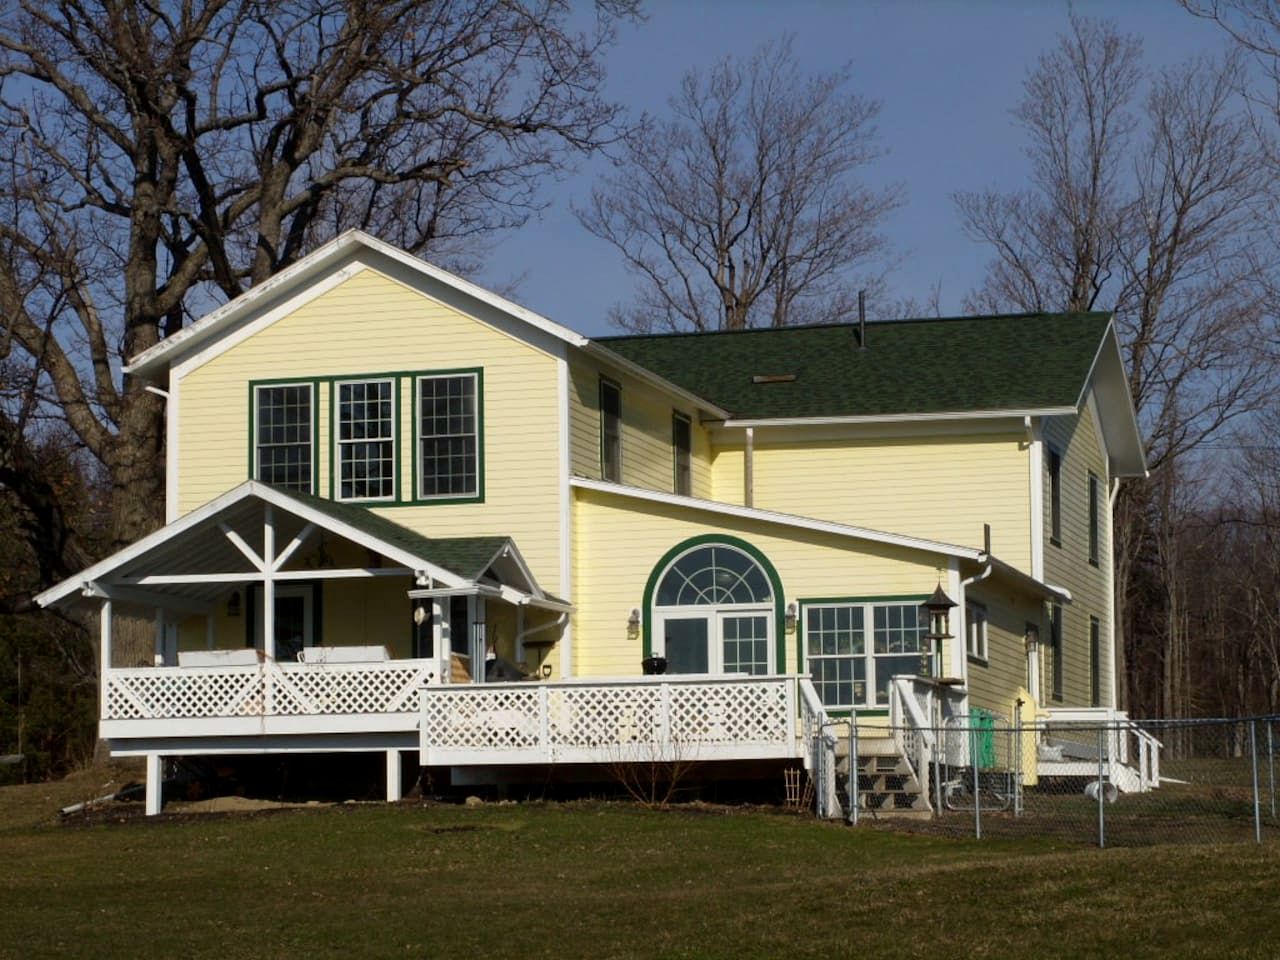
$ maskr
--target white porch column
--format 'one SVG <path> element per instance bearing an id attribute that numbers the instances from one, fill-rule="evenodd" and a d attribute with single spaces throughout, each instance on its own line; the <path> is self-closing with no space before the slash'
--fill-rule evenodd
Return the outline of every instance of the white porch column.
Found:
<path id="1" fill-rule="evenodd" d="M 165 611 L 161 608 L 157 608 L 154 615 L 154 657 L 153 661 L 156 666 L 165 666 Z"/>
<path id="2" fill-rule="evenodd" d="M 275 555 L 273 506 L 267 503 L 264 509 L 263 570 L 263 579 L 262 601 L 263 649 L 267 660 L 274 660 L 276 656 L 274 628 L 274 561 Z"/>
<path id="3" fill-rule="evenodd" d="M 99 717 L 104 719 L 108 717 L 109 675 L 111 669 L 112 655 L 113 625 L 113 609 L 111 600 L 103 599 L 100 606 L 100 648 L 101 652 L 100 671 L 100 692 Z"/>
<path id="4" fill-rule="evenodd" d="M 162 804 L 162 774 L 163 768 L 161 755 L 149 752 L 146 756 L 146 774 L 145 815 L 150 816 L 157 815 L 161 812 Z"/>
<path id="5" fill-rule="evenodd" d="M 400 751 L 396 749 L 387 749 L 386 754 L 386 799 L 388 803 L 396 802 L 402 799 L 402 787 Z"/>
<path id="6" fill-rule="evenodd" d="M 447 618 L 447 607 L 440 597 L 432 598 L 432 613 L 433 651 L 438 664 L 437 670 L 440 683 L 448 683 L 451 679 L 451 643 L 450 628 Z"/>

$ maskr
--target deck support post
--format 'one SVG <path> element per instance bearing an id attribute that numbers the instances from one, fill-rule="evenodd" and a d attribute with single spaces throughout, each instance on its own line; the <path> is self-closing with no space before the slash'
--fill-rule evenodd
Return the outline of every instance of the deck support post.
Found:
<path id="1" fill-rule="evenodd" d="M 109 679 L 112 662 L 113 616 L 112 600 L 104 599 L 100 605 L 100 665 L 99 669 L 100 691 L 99 714 L 100 720 L 108 717 Z"/>
<path id="2" fill-rule="evenodd" d="M 146 759 L 145 815 L 150 816 L 158 815 L 161 811 L 163 801 L 162 794 L 162 780 L 163 772 L 162 755 L 155 753 L 148 753 Z"/>
<path id="3" fill-rule="evenodd" d="M 402 799 L 402 787 L 400 751 L 396 749 L 389 749 L 385 751 L 386 763 L 386 799 L 388 803 L 394 803 Z"/>

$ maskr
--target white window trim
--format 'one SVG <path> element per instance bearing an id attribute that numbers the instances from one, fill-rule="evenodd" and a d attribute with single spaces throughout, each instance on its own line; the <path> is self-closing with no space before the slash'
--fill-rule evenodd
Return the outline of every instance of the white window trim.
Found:
<path id="1" fill-rule="evenodd" d="M 331 406 L 331 443 L 334 452 L 332 486 L 334 500 L 341 502 L 380 503 L 396 501 L 399 475 L 398 447 L 399 423 L 399 401 L 396 377 L 392 376 L 344 378 L 333 382 Z M 391 409 L 390 420 L 391 429 L 389 437 L 377 439 L 371 442 L 389 442 L 391 446 L 391 494 L 373 497 L 365 496 L 342 497 L 342 447 L 357 443 L 370 442 L 368 438 L 345 441 L 341 439 L 341 388 L 345 385 L 364 385 L 384 382 L 390 386 Z"/>
<path id="2" fill-rule="evenodd" d="M 862 658 L 864 662 L 864 690 L 867 695 L 866 702 L 849 704 L 827 704 L 827 708 L 837 710 L 882 709 L 888 706 L 888 700 L 882 702 L 878 701 L 879 685 L 879 675 L 876 669 L 876 661 L 893 657 L 920 656 L 916 653 L 875 653 L 875 629 L 874 610 L 880 607 L 920 607 L 920 601 L 908 600 L 901 601 L 881 600 L 818 601 L 814 602 L 800 600 L 800 621 L 804 626 L 804 653 L 806 670 L 813 659 L 829 660 Z M 863 653 L 850 655 L 823 655 L 811 656 L 808 651 L 809 635 L 807 617 L 810 610 L 821 609 L 836 609 L 855 607 L 863 609 Z"/>
<path id="3" fill-rule="evenodd" d="M 673 411 L 672 418 L 672 455 L 673 477 L 673 491 L 676 495 L 691 496 L 693 484 L 693 441 L 692 418 L 678 411 Z M 681 449 L 676 442 L 675 427 L 677 422 L 682 423 L 687 431 L 689 443 L 686 452 L 685 471 L 688 483 L 688 490 L 680 490 L 681 473 L 680 464 L 680 457 Z"/>
<path id="4" fill-rule="evenodd" d="M 708 676 L 727 676 L 724 665 L 724 642 L 720 626 L 725 617 L 748 616 L 759 616 L 764 618 L 766 626 L 766 675 L 776 674 L 774 623 L 774 610 L 772 605 L 751 604 L 709 604 L 654 607 L 653 617 L 652 650 L 655 655 L 665 657 L 665 620 L 670 619 L 703 619 L 707 621 L 708 653 Z"/>
<path id="5" fill-rule="evenodd" d="M 482 419 L 480 378 L 477 370 L 415 374 L 413 380 L 413 409 L 412 440 L 414 448 L 415 475 L 413 479 L 414 500 L 421 502 L 435 502 L 455 500 L 473 500 L 479 497 L 483 482 L 482 478 L 483 462 L 481 447 L 481 423 Z M 472 437 L 475 441 L 475 479 L 473 488 L 468 492 L 443 494 L 425 494 L 423 488 L 425 461 L 422 445 L 425 438 L 422 429 L 422 382 L 430 380 L 452 379 L 466 377 L 471 379 L 474 405 Z"/>
<path id="6" fill-rule="evenodd" d="M 968 601 L 965 612 L 966 654 L 969 659 L 985 664 L 989 661 L 989 631 L 988 614 L 985 605 L 974 601 Z"/>
<path id="7" fill-rule="evenodd" d="M 312 435 L 308 444 L 308 464 L 310 476 L 310 484 L 307 493 L 312 495 L 316 494 L 318 481 L 316 465 L 316 454 L 318 438 L 315 434 L 317 393 L 315 381 L 301 379 L 296 381 L 257 383 L 253 385 L 253 407 L 251 414 L 254 432 L 253 439 L 253 460 L 251 478 L 266 483 L 261 476 L 261 463 L 262 433 L 259 418 L 261 391 L 295 387 L 307 388 L 309 400 L 308 427 Z"/>

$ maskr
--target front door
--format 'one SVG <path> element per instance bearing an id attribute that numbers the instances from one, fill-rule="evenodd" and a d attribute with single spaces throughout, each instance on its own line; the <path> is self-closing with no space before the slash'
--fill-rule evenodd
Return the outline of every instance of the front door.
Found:
<path id="1" fill-rule="evenodd" d="M 309 585 L 277 586 L 275 590 L 274 624 L 275 658 L 278 662 L 295 662 L 304 648 L 316 645 L 313 603 L 315 588 Z M 254 644 L 260 651 L 264 649 L 263 634 L 260 608 L 251 612 Z M 250 603 L 261 607 L 261 593 L 254 589 L 250 594 Z"/>

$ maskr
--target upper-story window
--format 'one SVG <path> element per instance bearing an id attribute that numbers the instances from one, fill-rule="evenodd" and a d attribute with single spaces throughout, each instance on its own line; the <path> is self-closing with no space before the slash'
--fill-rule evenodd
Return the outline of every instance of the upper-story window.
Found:
<path id="1" fill-rule="evenodd" d="M 418 434 L 419 458 L 417 485 L 419 499 L 477 497 L 480 491 L 479 385 L 477 372 L 418 377 Z"/>
<path id="2" fill-rule="evenodd" d="M 1050 542 L 1057 546 L 1061 546 L 1061 456 L 1056 450 L 1050 449 L 1048 457 L 1049 488 L 1050 528 Z"/>
<path id="3" fill-rule="evenodd" d="M 313 386 L 309 383 L 254 386 L 254 478 L 290 490 L 311 493 L 314 485 L 313 468 Z"/>
<path id="4" fill-rule="evenodd" d="M 336 384 L 335 432 L 336 497 L 341 500 L 389 500 L 395 497 L 396 460 L 395 453 L 396 422 L 393 379 L 340 382 Z"/>
<path id="5" fill-rule="evenodd" d="M 675 494 L 687 496 L 691 495 L 691 455 L 692 439 L 690 418 L 680 413 L 674 413 L 672 420 L 672 437 L 674 480 L 673 487 Z"/>
<path id="6" fill-rule="evenodd" d="M 602 480 L 621 483 L 621 389 L 619 385 L 602 377 L 599 384 L 601 428 L 601 444 L 600 455 Z"/>
<path id="7" fill-rule="evenodd" d="M 1099 479 L 1091 472 L 1088 476 L 1088 499 L 1089 523 L 1088 556 L 1089 562 L 1095 566 L 1099 564 L 1100 548 L 1100 524 L 1101 520 Z"/>

